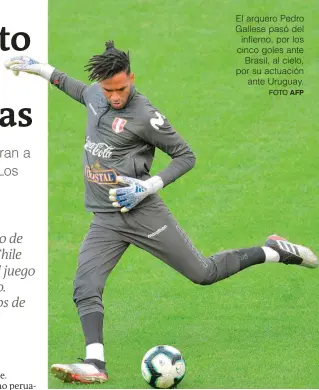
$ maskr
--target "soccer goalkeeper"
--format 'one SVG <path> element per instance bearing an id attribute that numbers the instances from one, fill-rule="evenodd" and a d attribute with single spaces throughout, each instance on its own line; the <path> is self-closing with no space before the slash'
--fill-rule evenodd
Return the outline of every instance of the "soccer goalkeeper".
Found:
<path id="1" fill-rule="evenodd" d="M 193 282 L 202 285 L 210 285 L 254 265 L 269 262 L 299 265 L 311 268 L 318 268 L 318 259 L 310 249 L 290 242 L 276 235 L 268 236 L 264 246 L 224 251 L 205 258 L 194 246 L 157 193 L 194 167 L 195 159 L 193 152 L 160 111 L 152 105 L 146 97 L 137 91 L 134 85 L 134 75 L 131 71 L 129 55 L 114 47 L 114 41 L 108 41 L 104 52 L 91 58 L 86 67 L 92 84 L 88 85 L 70 77 L 47 64 L 42 64 L 26 56 L 13 57 L 4 65 L 15 73 L 26 72 L 43 77 L 59 89 L 86 107 L 87 113 L 87 123 L 83 155 L 83 169 L 85 185 L 85 203 L 87 211 L 94 213 L 93 219 L 79 253 L 78 266 L 74 282 L 74 301 L 77 307 L 86 343 L 86 354 L 83 362 L 68 364 L 54 364 L 51 368 L 52 373 L 62 380 L 69 382 L 94 383 L 105 382 L 108 378 L 105 362 L 103 339 L 103 309 L 102 296 L 106 280 L 127 248 L 132 244 L 149 252 Z M 156 147 L 171 156 L 171 162 L 165 169 L 153 176 L 149 175 Z"/>

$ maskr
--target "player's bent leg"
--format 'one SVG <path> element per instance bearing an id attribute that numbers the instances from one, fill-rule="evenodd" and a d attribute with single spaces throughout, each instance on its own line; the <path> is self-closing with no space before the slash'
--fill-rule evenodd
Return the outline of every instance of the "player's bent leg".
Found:
<path id="1" fill-rule="evenodd" d="M 131 224 L 131 231 L 125 232 L 133 244 L 149 252 L 189 279 L 194 283 L 202 285 L 209 285 L 228 277 L 251 265 L 261 263 L 265 261 L 265 254 L 261 248 L 253 248 L 238 250 L 224 251 L 208 258 L 198 251 L 186 234 L 163 203 L 158 204 L 130 211 L 126 217 L 128 226 Z"/>
<path id="2" fill-rule="evenodd" d="M 265 262 L 265 253 L 261 247 L 229 250 L 217 253 L 210 257 L 206 257 L 196 249 L 187 235 L 163 203 L 160 202 L 154 205 L 148 205 L 143 208 L 130 211 L 126 217 L 128 225 L 131 222 L 131 229 L 135 234 L 128 233 L 128 237 L 132 237 L 131 242 L 137 246 L 149 252 L 160 259 L 193 282 L 202 285 L 210 285 L 228 277 L 250 266 Z"/>

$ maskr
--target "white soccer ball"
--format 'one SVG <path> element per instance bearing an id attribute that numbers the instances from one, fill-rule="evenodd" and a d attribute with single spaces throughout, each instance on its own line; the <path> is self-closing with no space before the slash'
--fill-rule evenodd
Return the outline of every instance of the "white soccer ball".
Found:
<path id="1" fill-rule="evenodd" d="M 170 388 L 175 388 L 181 381 L 185 375 L 186 368 L 185 366 L 185 362 L 179 350 L 171 346 L 161 345 L 152 348 L 145 354 L 142 360 L 141 367 L 142 374 L 147 383 L 154 388 L 159 388 L 163 389 Z"/>

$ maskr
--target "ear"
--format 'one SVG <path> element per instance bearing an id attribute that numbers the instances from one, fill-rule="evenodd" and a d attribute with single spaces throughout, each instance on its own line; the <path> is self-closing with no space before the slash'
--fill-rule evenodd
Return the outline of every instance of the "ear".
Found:
<path id="1" fill-rule="evenodd" d="M 130 76 L 130 82 L 133 83 L 134 83 L 135 77 L 135 73 L 131 73 Z"/>

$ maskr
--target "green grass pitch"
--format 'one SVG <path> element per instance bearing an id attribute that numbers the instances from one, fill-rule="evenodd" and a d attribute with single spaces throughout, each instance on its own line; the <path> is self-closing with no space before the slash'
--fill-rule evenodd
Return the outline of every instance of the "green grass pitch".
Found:
<path id="1" fill-rule="evenodd" d="M 304 243 L 319 253 L 318 232 L 319 211 L 318 202 L 318 87 L 317 2 L 236 0 L 161 0 L 76 1 L 50 0 L 49 5 L 49 63 L 75 77 L 87 82 L 84 66 L 92 55 L 101 53 L 105 40 L 114 39 L 117 46 L 130 52 L 138 90 L 147 95 L 191 145 L 198 157 L 194 170 L 161 192 L 162 197 L 195 244 L 206 256 L 222 249 L 261 245 L 268 234 L 276 232 L 293 241 Z M 187 365 L 187 373 L 179 388 L 318 388 L 319 334 L 319 271 L 274 264 L 254 266 L 213 286 L 194 285 L 147 253 L 131 247 L 110 276 L 104 292 L 105 316 L 105 343 L 110 379 L 108 383 L 94 388 L 148 388 L 140 373 L 140 361 L 147 349 L 159 344 L 173 345 L 182 351 Z M 49 89 L 49 364 L 74 362 L 79 357 L 84 357 L 84 342 L 76 310 L 72 302 L 73 278 L 76 268 L 78 250 L 92 217 L 84 211 L 82 168 L 81 164 L 86 116 L 84 108 L 55 89 Z M 265 87 L 247 87 L 244 77 L 234 76 L 241 59 L 235 53 L 239 38 L 234 31 L 235 14 L 253 15 L 297 14 L 305 17 L 305 92 L 303 96 L 269 97 Z M 156 173 L 169 162 L 168 157 L 158 152 L 151 172 Z M 49 375 L 49 388 L 87 388 L 87 386 L 66 385 Z"/>

